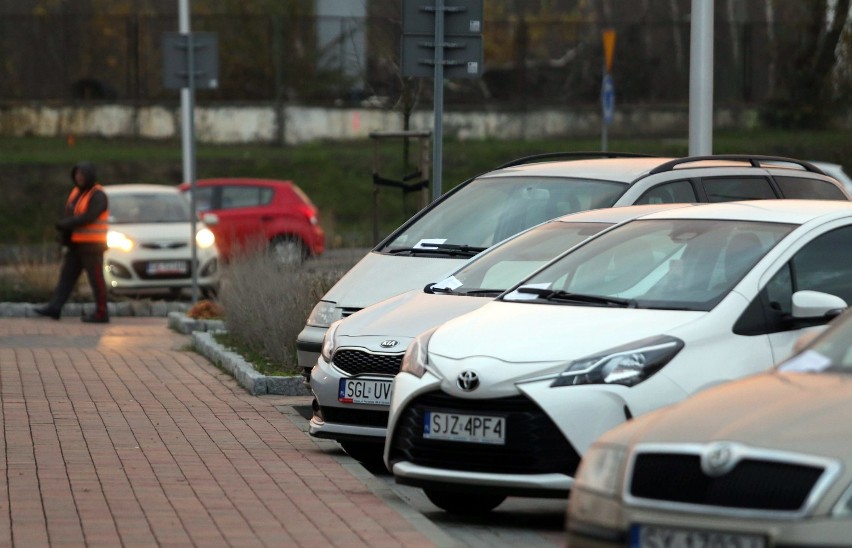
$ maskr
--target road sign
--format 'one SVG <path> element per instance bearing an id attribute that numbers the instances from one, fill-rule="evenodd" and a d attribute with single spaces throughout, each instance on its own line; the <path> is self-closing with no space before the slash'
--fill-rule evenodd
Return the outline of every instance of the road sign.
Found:
<path id="1" fill-rule="evenodd" d="M 616 38 L 616 31 L 612 29 L 605 29 L 602 34 L 605 58 L 606 73 L 612 72 L 612 63 Z"/>
<path id="2" fill-rule="evenodd" d="M 615 95 L 614 82 L 610 74 L 606 73 L 603 78 L 602 84 L 601 95 L 603 121 L 605 125 L 611 125 L 613 120 L 615 105 Z"/>
<path id="3" fill-rule="evenodd" d="M 166 32 L 162 35 L 161 43 L 163 54 L 163 69 L 164 87 L 171 89 L 189 88 L 188 51 L 188 33 Z M 218 87 L 218 40 L 217 33 L 207 32 L 192 33 L 194 77 L 193 85 L 195 89 L 214 89 Z"/>
<path id="4" fill-rule="evenodd" d="M 483 7 L 483 0 L 447 0 L 448 5 L 444 7 L 445 21 L 444 35 L 478 35 L 482 33 Z M 404 34 L 432 34 L 435 26 L 435 0 L 404 0 L 402 17 Z"/>
<path id="5" fill-rule="evenodd" d="M 446 36 L 443 45 L 443 77 L 448 79 L 481 77 L 483 68 L 483 49 L 481 36 Z M 421 35 L 403 35 L 402 40 L 402 75 L 408 77 L 433 77 L 435 68 L 434 54 L 435 42 L 433 36 Z"/>

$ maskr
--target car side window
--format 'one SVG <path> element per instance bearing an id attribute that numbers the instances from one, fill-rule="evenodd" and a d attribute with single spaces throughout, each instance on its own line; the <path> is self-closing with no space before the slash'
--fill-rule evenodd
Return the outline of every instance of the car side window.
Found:
<path id="1" fill-rule="evenodd" d="M 707 177 L 701 180 L 710 203 L 757 199 L 774 199 L 778 198 L 768 179 L 761 177 L 729 177 L 711 178 Z"/>
<path id="2" fill-rule="evenodd" d="M 847 198 L 838 187 L 826 181 L 815 179 L 800 177 L 776 176 L 775 179 L 785 198 L 792 199 L 811 199 L 834 200 L 846 200 Z"/>
<path id="3" fill-rule="evenodd" d="M 250 186 L 225 186 L 222 190 L 222 195 L 221 200 L 223 209 L 228 209 L 244 207 L 255 207 L 261 204 L 261 191 L 264 187 Z"/>
<path id="4" fill-rule="evenodd" d="M 773 276 L 737 322 L 734 331 L 740 334 L 753 335 L 771 333 L 790 329 L 789 324 L 783 320 L 792 314 L 792 296 L 795 291 L 810 290 L 833 294 L 852 304 L 852 263 L 846 254 L 838 251 L 852 247 L 852 227 L 848 226 L 833 230 L 818 237 L 804 247 Z"/>
<path id="5" fill-rule="evenodd" d="M 645 204 L 676 203 L 690 203 L 697 202 L 698 200 L 690 181 L 683 180 L 665 183 L 655 186 L 645 192 L 636 203 L 640 205 Z"/>

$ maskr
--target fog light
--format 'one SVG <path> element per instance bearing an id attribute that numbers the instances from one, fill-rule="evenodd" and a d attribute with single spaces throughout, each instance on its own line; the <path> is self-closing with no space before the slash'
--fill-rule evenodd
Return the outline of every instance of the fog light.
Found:
<path id="1" fill-rule="evenodd" d="M 106 267 L 106 270 L 113 276 L 117 278 L 129 279 L 133 278 L 129 270 L 123 266 L 117 263 L 110 261 Z"/>

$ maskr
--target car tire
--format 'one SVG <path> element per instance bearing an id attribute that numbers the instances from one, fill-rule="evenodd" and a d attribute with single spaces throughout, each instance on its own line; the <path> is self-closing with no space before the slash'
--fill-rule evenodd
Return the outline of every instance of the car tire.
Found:
<path id="1" fill-rule="evenodd" d="M 371 471 L 387 472 L 383 459 L 383 449 L 384 447 L 382 443 L 375 443 L 351 441 L 340 441 L 338 442 L 346 453 L 353 458 L 358 461 L 366 468 Z"/>
<path id="2" fill-rule="evenodd" d="M 443 510 L 450 513 L 464 515 L 474 515 L 488 513 L 502 503 L 506 498 L 506 496 L 497 494 L 488 494 L 442 490 L 424 489 L 425 494 L 432 503 Z"/>
<path id="3" fill-rule="evenodd" d="M 292 267 L 298 267 L 303 263 L 307 255 L 305 246 L 298 237 L 290 236 L 279 236 L 272 240 L 270 244 L 270 253 L 279 266 Z"/>

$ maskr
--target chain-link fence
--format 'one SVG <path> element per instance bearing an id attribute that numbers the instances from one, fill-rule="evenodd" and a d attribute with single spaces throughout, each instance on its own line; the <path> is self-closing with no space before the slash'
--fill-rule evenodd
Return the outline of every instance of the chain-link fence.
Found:
<path id="1" fill-rule="evenodd" d="M 370 104 L 389 107 L 398 101 L 404 91 L 417 93 L 428 101 L 432 84 L 400 78 L 398 69 L 400 22 L 387 19 L 295 18 L 227 15 L 194 17 L 192 30 L 218 33 L 220 74 L 218 89 L 199 92 L 199 101 L 259 102 L 270 101 L 312 104 Z M 177 99 L 177 92 L 163 88 L 161 34 L 177 29 L 177 18 L 140 15 L 41 16 L 9 15 L 0 19 L 0 100 L 52 101 L 97 100 L 142 103 Z M 443 98 L 448 105 L 471 103 L 490 107 L 523 108 L 545 105 L 580 105 L 598 102 L 603 61 L 600 24 L 557 21 L 519 21 L 489 21 L 485 33 L 485 70 L 482 79 L 449 81 Z M 613 75 L 620 104 L 666 104 L 687 102 L 689 75 L 689 23 L 640 23 L 618 24 Z M 717 25 L 715 32 L 715 102 L 722 104 L 760 104 L 772 95 L 775 44 L 766 24 L 749 22 L 733 25 Z"/>

